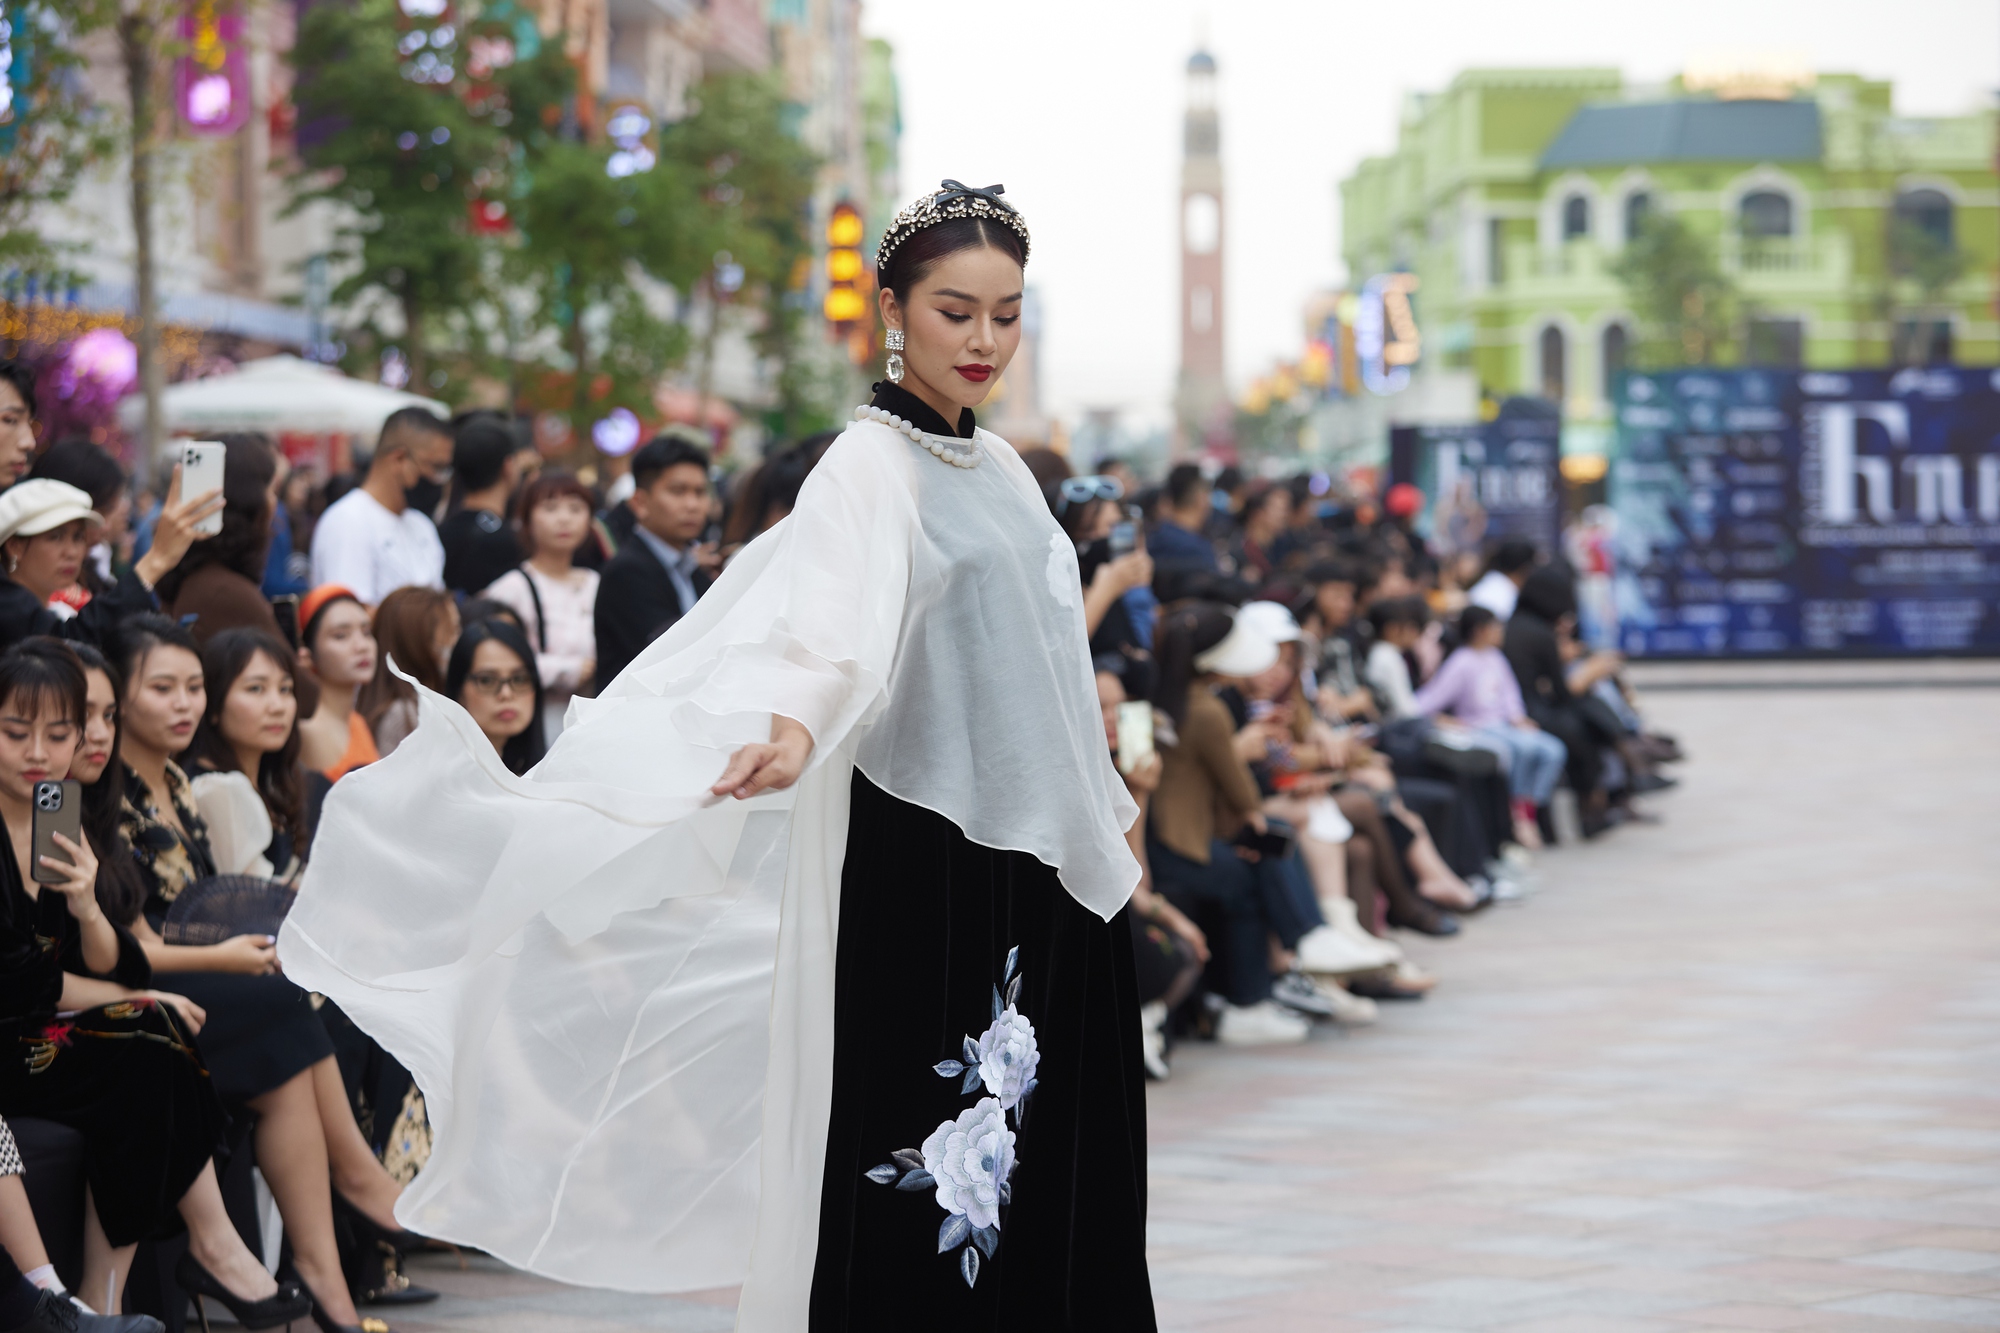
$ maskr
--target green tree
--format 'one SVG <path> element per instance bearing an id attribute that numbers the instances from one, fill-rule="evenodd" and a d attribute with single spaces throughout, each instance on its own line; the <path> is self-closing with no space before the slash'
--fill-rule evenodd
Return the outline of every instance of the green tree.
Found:
<path id="1" fill-rule="evenodd" d="M 0 269 L 53 278 L 66 277 L 65 250 L 44 238 L 35 224 L 38 212 L 69 198 L 83 169 L 114 150 L 115 140 L 108 118 L 91 107 L 83 92 L 77 36 L 108 21 L 113 11 L 103 0 L 36 0 L 32 3 L 0 5 L 1 44 L 10 59 L 0 79 L 6 102 L 0 109 Z"/>
<path id="2" fill-rule="evenodd" d="M 1638 360 L 1649 366 L 1714 364 L 1729 341 L 1741 301 L 1733 283 L 1721 269 L 1713 247 L 1678 218 L 1649 214 L 1638 232 L 1611 266 L 1643 325 Z"/>
<path id="3" fill-rule="evenodd" d="M 555 141 L 574 82 L 573 70 L 557 45 L 542 45 L 506 0 L 464 13 L 464 27 L 407 19 L 394 0 L 356 0 L 350 4 L 314 5 L 304 11 L 291 59 L 300 74 L 295 92 L 301 143 L 292 210 L 321 199 L 341 206 L 345 217 L 331 259 L 346 274 L 330 295 L 335 303 L 366 310 L 374 299 L 386 298 L 400 315 L 400 339 L 416 384 L 427 385 L 432 357 L 455 322 L 463 335 L 469 314 L 490 293 L 488 253 L 497 241 L 474 228 L 474 206 L 507 205 L 535 161 Z M 507 44 L 512 62 L 482 69 L 474 38 Z"/>

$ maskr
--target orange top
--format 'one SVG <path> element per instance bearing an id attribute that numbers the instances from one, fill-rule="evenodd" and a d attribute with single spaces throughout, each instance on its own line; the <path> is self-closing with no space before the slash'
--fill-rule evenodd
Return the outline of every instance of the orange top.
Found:
<path id="1" fill-rule="evenodd" d="M 348 746 L 336 763 L 324 771 L 326 778 L 335 782 L 352 770 L 374 762 L 381 757 L 370 729 L 358 712 L 350 713 L 349 728 L 350 735 Z"/>

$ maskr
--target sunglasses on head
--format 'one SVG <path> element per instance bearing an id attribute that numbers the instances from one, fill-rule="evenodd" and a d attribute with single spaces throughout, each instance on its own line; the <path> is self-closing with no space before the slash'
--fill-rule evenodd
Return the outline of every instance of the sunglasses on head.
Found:
<path id="1" fill-rule="evenodd" d="M 1060 513 L 1073 504 L 1084 504 L 1094 499 L 1113 501 L 1121 500 L 1125 494 L 1123 485 L 1117 478 L 1106 475 L 1094 475 L 1066 479 L 1059 483 Z"/>

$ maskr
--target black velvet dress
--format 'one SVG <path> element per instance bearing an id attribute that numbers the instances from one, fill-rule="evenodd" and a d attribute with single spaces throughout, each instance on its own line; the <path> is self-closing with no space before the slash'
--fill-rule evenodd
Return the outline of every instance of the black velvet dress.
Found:
<path id="1" fill-rule="evenodd" d="M 810 1316 L 811 1333 L 870 1333 L 892 1329 L 1121 1331 L 1156 1328 L 1145 1256 L 1145 1096 L 1133 947 L 1125 911 L 1106 924 L 1066 892 L 1055 870 L 1029 854 L 976 845 L 944 816 L 891 796 L 856 770 L 843 872 L 836 963 L 832 1099 Z M 875 403 L 939 434 L 948 433 L 936 414 L 904 391 L 879 385 Z"/>
<path id="2" fill-rule="evenodd" d="M 38 1118 L 68 1125 L 83 1135 L 86 1178 L 108 1241 L 116 1247 L 179 1229 L 177 1204 L 223 1142 L 224 1113 L 195 1048 L 170 1011 L 149 1000 L 120 1002 L 57 1017 L 64 972 L 92 976 L 83 961 L 80 931 L 61 894 L 48 887 L 29 897 L 10 845 L 0 845 L 0 1115 Z M 134 990 L 150 986 L 149 964 L 135 939 L 119 928 L 119 959 L 107 979 Z"/>

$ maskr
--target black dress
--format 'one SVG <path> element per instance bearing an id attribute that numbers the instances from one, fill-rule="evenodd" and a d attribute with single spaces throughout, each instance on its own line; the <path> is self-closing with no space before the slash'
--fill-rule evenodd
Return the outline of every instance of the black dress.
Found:
<path id="1" fill-rule="evenodd" d="M 191 971 L 166 974 L 165 988 L 187 996 L 208 1013 L 199 1041 L 221 1098 L 237 1106 L 276 1088 L 335 1052 L 331 1040 L 313 1009 L 307 992 L 283 976 Z M 159 817 L 146 783 L 128 767 L 121 826 L 148 891 L 143 912 L 158 931 L 174 898 L 192 884 L 215 873 L 203 823 L 184 774 L 169 761 L 166 772 L 170 796 L 185 836 Z"/>
<path id="2" fill-rule="evenodd" d="M 114 1248 L 178 1229 L 177 1204 L 222 1143 L 224 1113 L 195 1047 L 170 1011 L 150 1000 L 122 1001 L 57 1018 L 64 972 L 90 976 L 82 956 L 81 932 L 60 893 L 47 888 L 29 897 L 10 846 L 0 846 L 0 1115 L 40 1118 L 67 1125 L 83 1135 L 86 1177 L 107 1238 Z M 129 933 L 118 927 L 119 958 L 107 979 L 135 990 L 151 985 L 145 953 Z"/>
<path id="3" fill-rule="evenodd" d="M 887 1329 L 1152 1331 L 1155 1323 L 1145 1256 L 1145 1097 L 1133 946 L 1125 911 L 1107 924 L 1069 895 L 1054 870 L 1029 854 L 975 845 L 946 817 L 887 794 L 857 769 L 853 780 L 836 955 L 833 1084 L 810 1318 L 811 1333 L 869 1333 Z M 935 413 L 907 393 L 880 385 L 874 402 L 938 434 L 949 433 Z"/>

